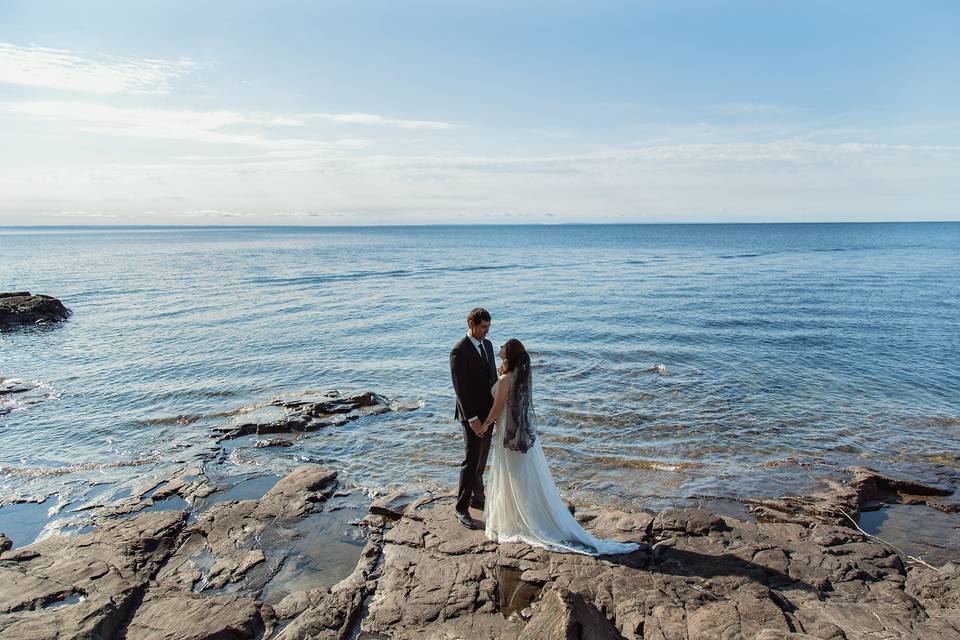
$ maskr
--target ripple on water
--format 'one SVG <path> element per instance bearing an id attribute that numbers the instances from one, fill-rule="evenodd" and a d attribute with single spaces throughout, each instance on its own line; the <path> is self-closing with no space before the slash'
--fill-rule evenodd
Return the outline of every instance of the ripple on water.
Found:
<path id="1" fill-rule="evenodd" d="M 960 225 L 750 225 L 736 226 L 484 227 L 478 244 L 475 228 L 345 229 L 234 229 L 0 232 L 0 252 L 36 289 L 54 292 L 76 311 L 72 321 L 49 330 L 3 334 L 3 376 L 46 380 L 60 397 L 1 415 L 0 488 L 4 495 L 50 494 L 68 479 L 124 482 L 202 463 L 278 476 L 293 464 L 318 461 L 340 470 L 344 481 L 371 487 L 406 485 L 454 486 L 462 447 L 460 428 L 452 419 L 448 349 L 463 334 L 465 310 L 482 303 L 494 313 L 491 340 L 520 335 L 533 354 L 537 411 L 559 483 L 577 498 L 600 503 L 613 494 L 635 502 L 653 494 L 791 492 L 801 479 L 789 466 L 756 469 L 769 460 L 793 455 L 831 462 L 957 464 L 946 452 L 960 450 L 957 301 L 960 297 L 960 266 L 956 259 Z M 224 459 L 210 435 L 225 422 L 253 418 L 275 395 L 317 388 L 372 389 L 403 403 L 421 402 L 420 411 L 319 431 L 283 451 L 231 449 L 235 459 Z M 521 264 L 516 255 L 537 257 Z"/>

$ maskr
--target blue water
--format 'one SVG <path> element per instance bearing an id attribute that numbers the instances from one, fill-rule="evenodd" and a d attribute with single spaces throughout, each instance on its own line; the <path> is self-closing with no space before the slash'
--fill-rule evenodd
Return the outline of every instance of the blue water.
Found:
<path id="1" fill-rule="evenodd" d="M 0 290 L 27 290 L 58 296 L 75 314 L 63 325 L 0 334 L 0 377 L 36 382 L 31 398 L 0 397 L 10 412 L 0 418 L 0 499 L 58 494 L 58 509 L 87 496 L 94 482 L 132 487 L 192 465 L 234 476 L 254 470 L 275 474 L 306 460 L 330 464 L 349 482 L 367 489 L 397 486 L 437 489 L 454 487 L 463 443 L 453 413 L 446 354 L 463 333 L 467 309 L 482 304 L 493 313 L 492 341 L 518 336 L 534 354 L 536 409 L 557 483 L 574 501 L 638 504 L 655 497 L 779 495 L 801 490 L 822 470 L 856 464 L 892 469 L 960 463 L 960 223 L 895 224 L 548 226 L 517 227 L 0 229 Z M 288 449 L 255 449 L 248 440 L 217 446 L 209 435 L 242 411 L 280 395 L 335 388 L 348 392 L 369 389 L 420 408 L 359 421 L 314 434 Z"/>

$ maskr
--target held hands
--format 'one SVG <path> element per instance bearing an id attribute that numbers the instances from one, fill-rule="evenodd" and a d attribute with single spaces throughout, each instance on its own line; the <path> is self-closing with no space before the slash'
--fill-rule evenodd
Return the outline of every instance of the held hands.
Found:
<path id="1" fill-rule="evenodd" d="M 478 437 L 483 437 L 486 431 L 486 425 L 481 423 L 479 419 L 474 419 L 469 421 L 469 425 L 470 427 Z"/>
<path id="2" fill-rule="evenodd" d="M 478 419 L 474 419 L 469 422 L 470 427 L 478 437 L 483 437 L 490 428 L 494 421 L 488 420 L 482 423 Z"/>

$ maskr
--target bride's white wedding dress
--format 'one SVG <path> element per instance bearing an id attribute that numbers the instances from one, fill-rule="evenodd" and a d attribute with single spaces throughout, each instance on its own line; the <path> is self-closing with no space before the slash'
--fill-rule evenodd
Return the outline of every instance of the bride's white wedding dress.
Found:
<path id="1" fill-rule="evenodd" d="M 592 555 L 611 555 L 629 553 L 637 549 L 640 545 L 598 539 L 583 529 L 565 505 L 556 487 L 543 452 L 539 434 L 526 454 L 506 448 L 503 443 L 506 423 L 512 417 L 508 392 L 508 399 L 496 422 L 493 437 L 493 459 L 485 511 L 485 533 L 488 538 L 500 543 L 521 542 L 542 547 L 554 552 L 571 552 Z M 499 380 L 492 391 L 495 395 Z"/>

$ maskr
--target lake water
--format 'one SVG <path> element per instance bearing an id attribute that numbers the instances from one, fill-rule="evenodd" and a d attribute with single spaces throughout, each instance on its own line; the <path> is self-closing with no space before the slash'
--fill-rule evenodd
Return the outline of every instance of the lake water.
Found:
<path id="1" fill-rule="evenodd" d="M 33 382 L 37 390 L 0 397 L 0 498 L 55 496 L 42 505 L 47 516 L 104 491 L 126 491 L 197 463 L 225 476 L 256 471 L 280 473 L 307 460 L 332 466 L 350 484 L 373 491 L 388 487 L 453 489 L 462 450 L 447 364 L 448 349 L 464 334 L 466 311 L 479 304 L 491 310 L 494 345 L 517 336 L 534 355 L 535 405 L 548 457 L 561 490 L 577 502 L 637 505 L 698 495 L 737 497 L 774 496 L 801 491 L 826 471 L 854 464 L 904 471 L 960 464 L 960 223 L 891 224 L 536 226 L 513 227 L 0 229 L 0 291 L 25 290 L 57 296 L 75 313 L 67 323 L 0 334 L 0 377 Z M 293 447 L 256 449 L 251 440 L 233 442 L 223 451 L 209 436 L 244 410 L 277 397 L 325 389 L 372 390 L 419 409 L 372 417 L 309 435 Z"/>

